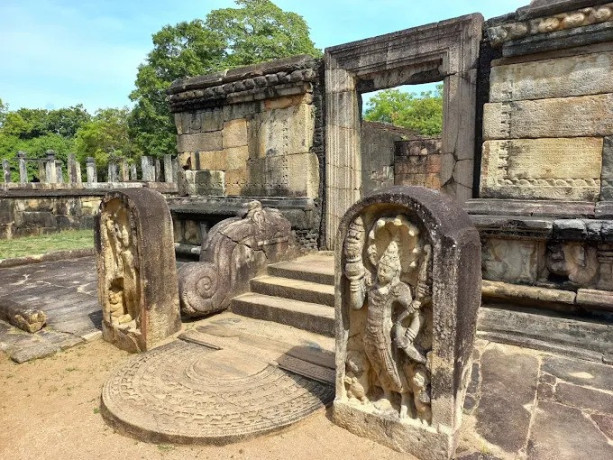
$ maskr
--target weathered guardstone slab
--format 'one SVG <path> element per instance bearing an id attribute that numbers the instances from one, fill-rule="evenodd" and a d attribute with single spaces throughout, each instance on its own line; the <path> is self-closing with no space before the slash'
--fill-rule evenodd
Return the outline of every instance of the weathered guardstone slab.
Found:
<path id="1" fill-rule="evenodd" d="M 492 68 L 490 78 L 490 102 L 499 102 L 589 95 L 613 92 L 613 53 L 598 53 L 532 62 L 498 66 Z"/>
<path id="2" fill-rule="evenodd" d="M 95 231 L 98 272 L 98 296 L 103 312 L 103 338 L 123 349 L 134 352 L 147 350 L 181 328 L 172 223 L 169 209 L 164 198 L 160 193 L 147 189 L 110 192 L 102 201 Z"/>
<path id="3" fill-rule="evenodd" d="M 348 210 L 339 228 L 336 275 L 336 394 L 333 417 L 336 423 L 352 432 L 424 459 L 448 459 L 453 455 L 456 445 L 475 331 L 477 309 L 480 303 L 480 246 L 478 233 L 467 216 L 452 199 L 422 187 L 392 187 L 363 199 Z"/>
<path id="4" fill-rule="evenodd" d="M 600 192 L 600 180 L 601 176 L 603 140 L 598 138 L 577 138 L 575 139 L 531 139 L 496 141 L 485 141 L 483 147 L 481 196 L 485 198 L 507 198 L 579 200 L 594 201 Z M 528 112 L 524 117 L 531 117 Z"/>
<path id="5" fill-rule="evenodd" d="M 484 104 L 484 140 L 499 139 L 538 138 L 590 137 L 613 135 L 613 94 L 600 95 L 510 102 L 492 103 Z"/>

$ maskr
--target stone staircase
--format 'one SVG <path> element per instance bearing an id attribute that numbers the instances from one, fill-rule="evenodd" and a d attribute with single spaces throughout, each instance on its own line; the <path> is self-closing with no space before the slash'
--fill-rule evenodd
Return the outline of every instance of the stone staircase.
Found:
<path id="1" fill-rule="evenodd" d="M 231 311 L 240 315 L 274 322 L 332 337 L 334 336 L 334 256 L 330 253 L 321 252 L 307 255 L 294 260 L 268 265 L 267 274 L 251 280 L 251 291 L 232 299 Z"/>

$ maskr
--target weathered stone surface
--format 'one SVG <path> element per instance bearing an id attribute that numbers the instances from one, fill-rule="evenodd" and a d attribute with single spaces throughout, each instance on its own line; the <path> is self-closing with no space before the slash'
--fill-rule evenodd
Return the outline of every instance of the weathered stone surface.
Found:
<path id="1" fill-rule="evenodd" d="M 232 348 L 227 338 L 204 334 L 210 344 L 187 341 L 177 341 L 151 351 L 141 359 L 132 361 L 116 372 L 104 386 L 102 396 L 102 413 L 111 424 L 149 442 L 206 443 L 225 444 L 287 427 L 331 402 L 333 395 L 333 386 L 299 375 L 296 365 L 292 366 L 293 372 L 284 371 L 276 363 L 290 357 L 282 353 L 259 349 L 251 344 L 241 344 L 240 349 Z M 308 365 L 305 361 L 294 358 L 291 363 L 299 362 Z M 160 394 L 173 396 L 165 398 L 154 397 Z"/>
<path id="2" fill-rule="evenodd" d="M 483 131 L 485 140 L 500 139 L 586 137 L 607 136 L 613 134 L 613 94 L 600 95 L 510 102 L 484 104 L 484 114 Z"/>
<path id="3" fill-rule="evenodd" d="M 371 195 L 352 206 L 340 223 L 338 241 L 343 244 L 337 249 L 336 284 L 336 396 L 333 415 L 335 422 L 353 432 L 385 444 L 397 450 L 430 459 L 450 459 L 456 444 L 473 341 L 477 308 L 480 302 L 480 268 L 471 262 L 481 256 L 478 234 L 467 216 L 452 199 L 430 190 L 418 187 L 392 187 Z"/>
<path id="4" fill-rule="evenodd" d="M 544 246 L 541 242 L 525 240 L 507 240 L 491 238 L 486 240 L 483 246 L 482 266 L 484 279 L 495 281 L 505 281 L 513 283 L 533 283 L 538 279 L 540 265 L 542 265 L 544 253 Z"/>
<path id="5" fill-rule="evenodd" d="M 182 189 L 185 193 L 192 195 L 200 195 L 223 196 L 226 190 L 226 176 L 224 171 L 204 169 L 206 170 L 187 170 L 183 172 Z"/>
<path id="6" fill-rule="evenodd" d="M 601 431 L 609 440 L 609 441 L 613 440 L 613 416 L 608 416 L 597 414 L 593 414 L 590 416 L 598 426 Z"/>
<path id="7" fill-rule="evenodd" d="M 252 158 L 262 158 L 266 156 L 271 156 L 292 154 L 309 152 L 313 141 L 314 117 L 312 104 L 303 103 L 286 108 L 269 110 L 256 115 L 254 119 L 250 121 L 251 128 L 254 132 L 250 139 L 250 150 Z"/>
<path id="8" fill-rule="evenodd" d="M 578 357 L 582 359 L 601 361 L 603 356 L 612 352 L 613 333 L 608 324 L 601 324 L 591 321 L 585 321 L 578 318 L 568 317 L 551 312 L 546 312 L 535 310 L 506 309 L 490 304 L 486 304 L 479 309 L 478 333 L 479 337 L 489 340 Z M 560 365 L 554 363 L 543 367 L 544 371 L 557 375 L 563 370 L 555 371 L 551 369 L 565 369 Z M 581 375 L 582 368 L 576 362 L 563 360 L 567 365 L 576 368 L 577 375 Z M 542 303 L 534 302 L 535 306 L 542 308 Z M 521 297 L 512 301 L 517 304 Z M 594 375 L 597 370 L 587 371 Z M 602 373 L 607 370 L 603 368 L 598 372 Z M 589 380 L 582 383 L 590 385 Z"/>
<path id="9" fill-rule="evenodd" d="M 198 152 L 198 160 L 197 169 L 210 170 L 215 170 L 224 171 L 228 169 L 227 158 L 227 151 L 216 151 L 212 152 Z"/>
<path id="10" fill-rule="evenodd" d="M 579 305 L 592 307 L 600 310 L 613 311 L 613 292 L 593 289 L 578 289 L 576 301 Z"/>
<path id="11" fill-rule="evenodd" d="M 564 304 L 574 304 L 576 296 L 576 292 L 530 286 L 524 286 L 495 281 L 488 281 L 484 280 L 482 292 L 483 297 L 488 299 L 509 300 L 521 300 L 526 303 L 533 302 L 561 303 Z"/>
<path id="12" fill-rule="evenodd" d="M 577 139 L 545 139 L 498 141 L 486 141 L 483 146 L 481 195 L 486 198 L 558 199 L 594 201 L 600 192 L 600 181 L 602 166 L 602 156 L 603 140 L 596 138 L 579 138 Z M 521 116 L 531 117 L 529 112 Z M 557 126 L 559 121 L 551 121 Z M 574 125 L 578 123 L 575 118 Z"/>
<path id="13" fill-rule="evenodd" d="M 544 358 L 542 368 L 543 371 L 553 375 L 562 380 L 578 385 L 583 385 L 611 392 L 613 391 L 613 373 L 610 366 L 582 361 L 568 359 L 556 356 L 549 356 Z"/>
<path id="14" fill-rule="evenodd" d="M 559 404 L 544 401 L 539 403 L 532 429 L 527 453 L 530 458 L 535 458 L 567 460 L 575 460 L 579 458 L 610 458 L 613 454 L 613 448 L 607 441 L 600 430 L 577 409 Z"/>
<path id="15" fill-rule="evenodd" d="M 499 102 L 551 98 L 560 98 L 572 96 L 580 96 L 613 92 L 613 53 L 596 53 L 569 57 L 532 62 L 498 66 L 492 68 L 490 78 L 490 102 Z"/>
<path id="16" fill-rule="evenodd" d="M 179 287 L 182 309 L 185 314 L 192 316 L 201 316 L 225 309 L 233 297 L 247 290 L 249 281 L 265 264 L 290 256 L 294 248 L 290 222 L 274 209 L 263 209 L 260 202 L 254 201 L 249 203 L 249 207 L 243 218 L 237 217 L 224 220 L 212 228 L 203 242 L 199 263 L 186 264 L 179 270 Z"/>
<path id="17" fill-rule="evenodd" d="M 602 155 L 602 164 L 601 187 L 600 200 L 604 201 L 613 200 L 613 137 L 608 136 L 604 138 L 604 143 Z"/>
<path id="18" fill-rule="evenodd" d="M 147 350 L 181 328 L 172 224 L 169 210 L 164 198 L 160 193 L 147 189 L 110 192 L 103 200 L 95 231 L 98 271 L 98 296 L 103 312 L 103 334 L 105 339 L 123 349 L 134 352 Z"/>
<path id="19" fill-rule="evenodd" d="M 531 411 L 527 408 L 535 402 L 538 371 L 538 360 L 533 356 L 517 353 L 506 353 L 500 349 L 495 348 L 486 350 L 481 358 L 482 378 L 480 402 L 477 411 L 477 421 L 476 430 L 483 438 L 510 453 L 518 453 L 525 445 L 530 425 Z"/>
<path id="20" fill-rule="evenodd" d="M 571 406 L 584 410 L 594 411 L 609 414 L 613 413 L 613 395 L 605 392 L 570 384 L 560 382 L 556 385 L 554 395 L 555 401 L 559 402 L 564 405 Z"/>
<path id="21" fill-rule="evenodd" d="M 235 147 L 241 147 L 246 146 L 248 142 L 247 133 L 247 122 L 243 119 L 237 119 L 228 121 L 223 124 L 223 148 L 227 149 Z"/>
<path id="22" fill-rule="evenodd" d="M 177 151 L 180 152 L 216 151 L 222 150 L 223 146 L 223 142 L 222 131 L 217 132 L 194 134 L 186 134 L 178 135 L 177 140 Z"/>

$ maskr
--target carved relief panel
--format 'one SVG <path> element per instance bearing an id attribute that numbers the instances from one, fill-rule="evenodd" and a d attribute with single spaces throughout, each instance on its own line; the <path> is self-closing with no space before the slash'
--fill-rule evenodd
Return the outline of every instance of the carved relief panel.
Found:
<path id="1" fill-rule="evenodd" d="M 348 342 L 344 387 L 348 400 L 356 404 L 364 405 L 377 412 L 392 412 L 402 419 L 408 417 L 431 423 L 430 396 L 430 368 L 428 359 L 432 348 L 431 268 L 431 246 L 424 231 L 404 215 L 389 216 L 375 218 L 366 215 L 357 217 L 351 224 L 344 245 L 345 264 L 344 273 L 348 281 L 350 312 L 350 337 Z"/>
<path id="2" fill-rule="evenodd" d="M 424 459 L 451 459 L 457 441 L 476 325 L 476 313 L 481 300 L 480 239 L 468 216 L 454 200 L 436 191 L 420 187 L 396 186 L 380 191 L 359 201 L 348 210 L 340 223 L 336 263 L 336 394 L 333 417 L 337 424 L 357 434 Z"/>
<path id="3" fill-rule="evenodd" d="M 95 228 L 98 276 L 98 295 L 103 314 L 103 338 L 120 348 L 132 352 L 145 351 L 181 328 L 174 242 L 170 213 L 165 198 L 159 193 L 145 188 L 109 192 L 102 201 Z"/>

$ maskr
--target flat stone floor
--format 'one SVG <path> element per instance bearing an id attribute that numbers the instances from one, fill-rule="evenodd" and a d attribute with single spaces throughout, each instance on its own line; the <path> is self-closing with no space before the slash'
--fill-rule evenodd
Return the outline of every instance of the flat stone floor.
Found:
<path id="1" fill-rule="evenodd" d="M 18 363 L 49 355 L 82 342 L 100 337 L 102 316 L 97 297 L 97 281 L 96 262 L 93 256 L 73 259 L 40 263 L 0 269 L 0 307 L 9 303 L 42 310 L 47 314 L 47 326 L 35 334 L 27 333 L 13 327 L 4 321 L 0 321 L 0 350 L 4 351 Z"/>
<path id="2" fill-rule="evenodd" d="M 82 454 L 90 441 L 111 450 L 121 445 L 123 454 L 139 444 L 117 433 L 109 432 L 97 420 L 88 431 L 88 442 L 83 444 L 83 430 L 72 427 L 69 416 L 84 404 L 94 417 L 99 417 L 100 386 L 114 369 L 124 365 L 131 358 L 123 353 L 113 353 L 113 360 L 102 367 L 94 361 L 102 343 L 85 343 L 86 339 L 98 336 L 100 313 L 96 300 L 95 267 L 93 257 L 0 270 L 0 301 L 4 298 L 26 302 L 38 302 L 49 315 L 49 328 L 36 334 L 23 333 L 0 321 L 0 347 L 7 355 L 0 363 L 0 378 L 4 378 L 0 394 L 0 424 L 10 429 L 0 434 L 0 458 L 34 458 L 33 440 L 38 439 L 64 458 L 86 458 L 67 454 L 73 452 Z M 519 459 L 583 459 L 596 460 L 613 458 L 613 366 L 481 340 L 475 346 L 472 374 L 465 405 L 461 439 L 456 458 L 468 460 Z M 262 440 L 230 446 L 202 458 L 222 458 L 229 452 L 241 459 L 241 449 L 256 445 L 273 450 L 256 453 L 248 458 L 284 458 L 281 453 L 292 452 L 292 458 L 340 458 L 338 452 L 328 457 L 324 454 L 314 457 L 307 441 L 301 440 L 300 428 L 289 432 L 270 435 Z M 360 446 L 348 432 L 334 431 L 343 446 L 355 446 L 355 455 L 344 447 L 344 457 L 370 458 L 370 451 L 378 458 L 399 458 L 394 453 L 374 444 Z M 25 368 L 12 362 L 8 358 L 20 352 L 23 359 L 34 356 L 43 349 L 49 354 L 76 344 L 82 344 L 69 352 L 34 361 Z M 82 377 L 94 386 L 86 391 L 88 400 L 66 404 L 72 398 L 79 398 L 77 379 Z M 317 412 L 307 429 L 331 429 L 325 413 Z M 174 458 L 173 449 L 163 446 L 145 458 Z M 189 325 L 195 328 L 220 320 L 221 315 Z M 51 429 L 43 417 L 53 417 L 58 428 Z M 194 451 L 176 447 L 176 454 L 194 455 Z M 88 362 L 89 370 L 81 376 L 76 372 Z M 74 422 L 80 426 L 85 415 L 81 413 Z M 47 367 L 54 369 L 55 375 L 45 375 Z M 45 407 L 53 407 L 54 412 L 44 415 Z M 60 384 L 65 379 L 71 382 L 65 389 Z M 291 450 L 298 445 L 308 446 L 299 451 Z"/>

